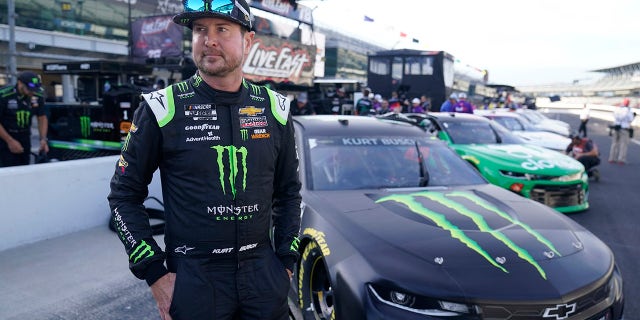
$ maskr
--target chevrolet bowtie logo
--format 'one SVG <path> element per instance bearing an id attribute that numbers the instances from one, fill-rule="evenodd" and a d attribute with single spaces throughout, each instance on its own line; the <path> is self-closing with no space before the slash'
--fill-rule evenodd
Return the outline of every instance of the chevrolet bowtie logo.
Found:
<path id="1" fill-rule="evenodd" d="M 571 304 L 559 304 L 554 307 L 546 308 L 544 313 L 543 318 L 553 318 L 559 320 L 567 319 L 568 317 L 576 311 L 576 302 Z"/>
<path id="2" fill-rule="evenodd" d="M 239 114 L 241 115 L 254 116 L 258 114 L 262 114 L 264 112 L 264 108 L 258 108 L 251 106 L 247 106 L 249 107 L 240 108 L 239 110 Z"/>

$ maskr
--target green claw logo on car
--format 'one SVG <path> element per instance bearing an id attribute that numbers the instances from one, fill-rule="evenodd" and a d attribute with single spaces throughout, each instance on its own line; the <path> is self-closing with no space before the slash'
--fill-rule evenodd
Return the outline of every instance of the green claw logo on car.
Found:
<path id="1" fill-rule="evenodd" d="M 375 203 L 393 201 L 405 205 L 413 212 L 432 221 L 439 227 L 450 232 L 451 236 L 461 242 L 480 255 L 491 264 L 506 273 L 510 273 L 507 269 L 498 263 L 485 249 L 462 230 L 448 219 L 446 215 L 432 210 L 421 203 L 420 198 L 428 199 L 451 209 L 457 213 L 468 218 L 477 226 L 479 231 L 488 233 L 518 255 L 518 257 L 532 265 L 545 280 L 546 273 L 529 252 L 511 240 L 499 229 L 494 229 L 488 224 L 483 215 L 454 200 L 456 198 L 464 199 L 506 220 L 510 223 L 519 226 L 541 243 L 552 251 L 555 255 L 560 256 L 560 254 L 551 242 L 529 226 L 513 218 L 485 200 L 472 193 L 460 191 L 445 193 L 425 191 L 408 194 L 399 194 L 387 196 L 379 199 Z"/>

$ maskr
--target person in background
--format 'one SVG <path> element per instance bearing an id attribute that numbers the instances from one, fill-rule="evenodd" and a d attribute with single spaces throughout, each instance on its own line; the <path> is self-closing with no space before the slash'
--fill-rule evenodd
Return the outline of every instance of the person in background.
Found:
<path id="1" fill-rule="evenodd" d="M 454 105 L 454 112 L 463 113 L 473 113 L 474 109 L 475 109 L 473 105 L 468 101 L 466 100 L 466 96 L 467 97 L 465 93 L 459 93 L 458 96 L 458 100 L 457 104 Z"/>
<path id="2" fill-rule="evenodd" d="M 308 100 L 307 92 L 302 92 L 291 102 L 291 113 L 294 115 L 316 115 L 314 108 Z"/>
<path id="3" fill-rule="evenodd" d="M 372 102 L 372 108 L 370 112 L 372 114 L 379 114 L 381 108 L 382 100 L 382 96 L 379 94 L 375 94 L 373 99 Z"/>
<path id="4" fill-rule="evenodd" d="M 430 98 L 425 95 L 421 95 L 420 100 L 421 105 L 425 112 L 429 112 L 431 107 L 431 102 Z"/>
<path id="5" fill-rule="evenodd" d="M 343 113 L 343 105 L 347 103 L 346 93 L 344 88 L 341 87 L 336 89 L 336 91 L 334 95 L 331 99 L 331 113 L 335 115 L 338 115 Z"/>
<path id="6" fill-rule="evenodd" d="M 125 248 L 132 273 L 149 285 L 162 319 L 273 320 L 289 320 L 288 296 L 293 267 L 299 257 L 297 249 L 300 226 L 301 185 L 298 175 L 298 162 L 289 99 L 266 87 L 250 83 L 244 77 L 242 66 L 254 40 L 250 8 L 245 0 L 234 0 L 215 8 L 216 2 L 183 2 L 185 11 L 173 17 L 173 22 L 192 30 L 192 56 L 198 71 L 193 76 L 161 90 L 146 93 L 134 114 L 133 122 L 111 180 L 108 199 L 112 215 L 111 220 Z M 155 241 L 143 203 L 154 173 L 159 168 L 166 220 L 163 249 Z"/>
<path id="7" fill-rule="evenodd" d="M 590 109 L 586 103 L 585 102 L 579 116 L 580 120 L 580 123 L 578 131 L 579 135 L 581 132 L 583 137 L 587 137 L 587 124 L 589 120 L 590 116 Z"/>
<path id="8" fill-rule="evenodd" d="M 401 102 L 397 99 L 392 98 L 392 99 L 389 100 L 389 104 L 390 108 L 393 113 L 398 114 L 402 113 L 403 109 L 403 106 Z"/>
<path id="9" fill-rule="evenodd" d="M 612 134 L 612 142 L 608 159 L 609 163 L 617 163 L 623 166 L 626 162 L 628 146 L 632 133 L 633 133 L 631 125 L 635 115 L 629 106 L 630 102 L 629 98 L 625 98 L 621 106 L 614 111 L 614 122 L 612 126 L 613 131 Z"/>
<path id="10" fill-rule="evenodd" d="M 597 145 L 590 138 L 582 138 L 578 132 L 570 134 L 571 141 L 564 153 L 571 156 L 575 159 L 582 163 L 589 177 L 594 177 L 597 182 L 600 177 L 599 171 L 593 167 L 600 165 L 599 151 Z"/>
<path id="11" fill-rule="evenodd" d="M 373 103 L 369 96 L 371 92 L 369 88 L 365 88 L 363 91 L 363 96 L 357 101 L 356 106 L 356 114 L 363 116 L 369 116 L 370 114 L 370 110 L 372 109 Z"/>
<path id="12" fill-rule="evenodd" d="M 448 100 L 443 103 L 440 108 L 440 112 L 454 112 L 454 107 L 457 103 L 458 96 L 455 92 L 453 93 L 451 93 Z"/>
<path id="13" fill-rule="evenodd" d="M 46 155 L 49 151 L 47 136 L 48 130 L 48 121 L 40 76 L 30 71 L 24 71 L 18 74 L 16 85 L 11 85 L 0 88 L 0 167 L 27 165 L 31 163 L 31 135 L 32 115 L 36 115 L 38 123 L 38 130 L 40 138 L 39 153 Z"/>
<path id="14" fill-rule="evenodd" d="M 385 98 L 381 98 L 380 107 L 376 113 L 380 115 L 385 114 L 393 111 L 390 108 L 389 100 Z"/>
<path id="15" fill-rule="evenodd" d="M 415 113 L 425 113 L 426 111 L 423 107 L 419 98 L 413 98 L 411 102 L 411 108 L 410 112 Z"/>

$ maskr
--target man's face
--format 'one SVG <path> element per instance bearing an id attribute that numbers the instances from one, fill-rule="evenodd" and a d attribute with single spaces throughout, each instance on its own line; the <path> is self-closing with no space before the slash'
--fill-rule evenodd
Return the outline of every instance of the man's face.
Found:
<path id="1" fill-rule="evenodd" d="M 34 92 L 28 89 L 26 85 L 20 81 L 18 81 L 18 90 L 20 94 L 25 96 L 32 97 L 34 94 Z"/>
<path id="2" fill-rule="evenodd" d="M 254 32 L 244 32 L 240 25 L 224 19 L 214 18 L 202 18 L 193 22 L 192 35 L 193 57 L 195 63 L 199 71 L 205 75 L 219 77 L 223 77 L 236 72 L 241 73 L 244 59 L 248 53 L 254 36 Z"/>

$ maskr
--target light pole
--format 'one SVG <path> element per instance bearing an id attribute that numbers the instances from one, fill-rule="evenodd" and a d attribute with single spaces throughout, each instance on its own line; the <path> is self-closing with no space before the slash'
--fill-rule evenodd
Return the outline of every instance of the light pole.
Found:
<path id="1" fill-rule="evenodd" d="M 17 55 L 15 37 L 15 16 L 16 18 L 15 9 L 15 4 L 14 0 L 8 0 L 8 11 L 9 33 L 9 64 L 10 83 L 16 85 L 17 65 Z"/>

